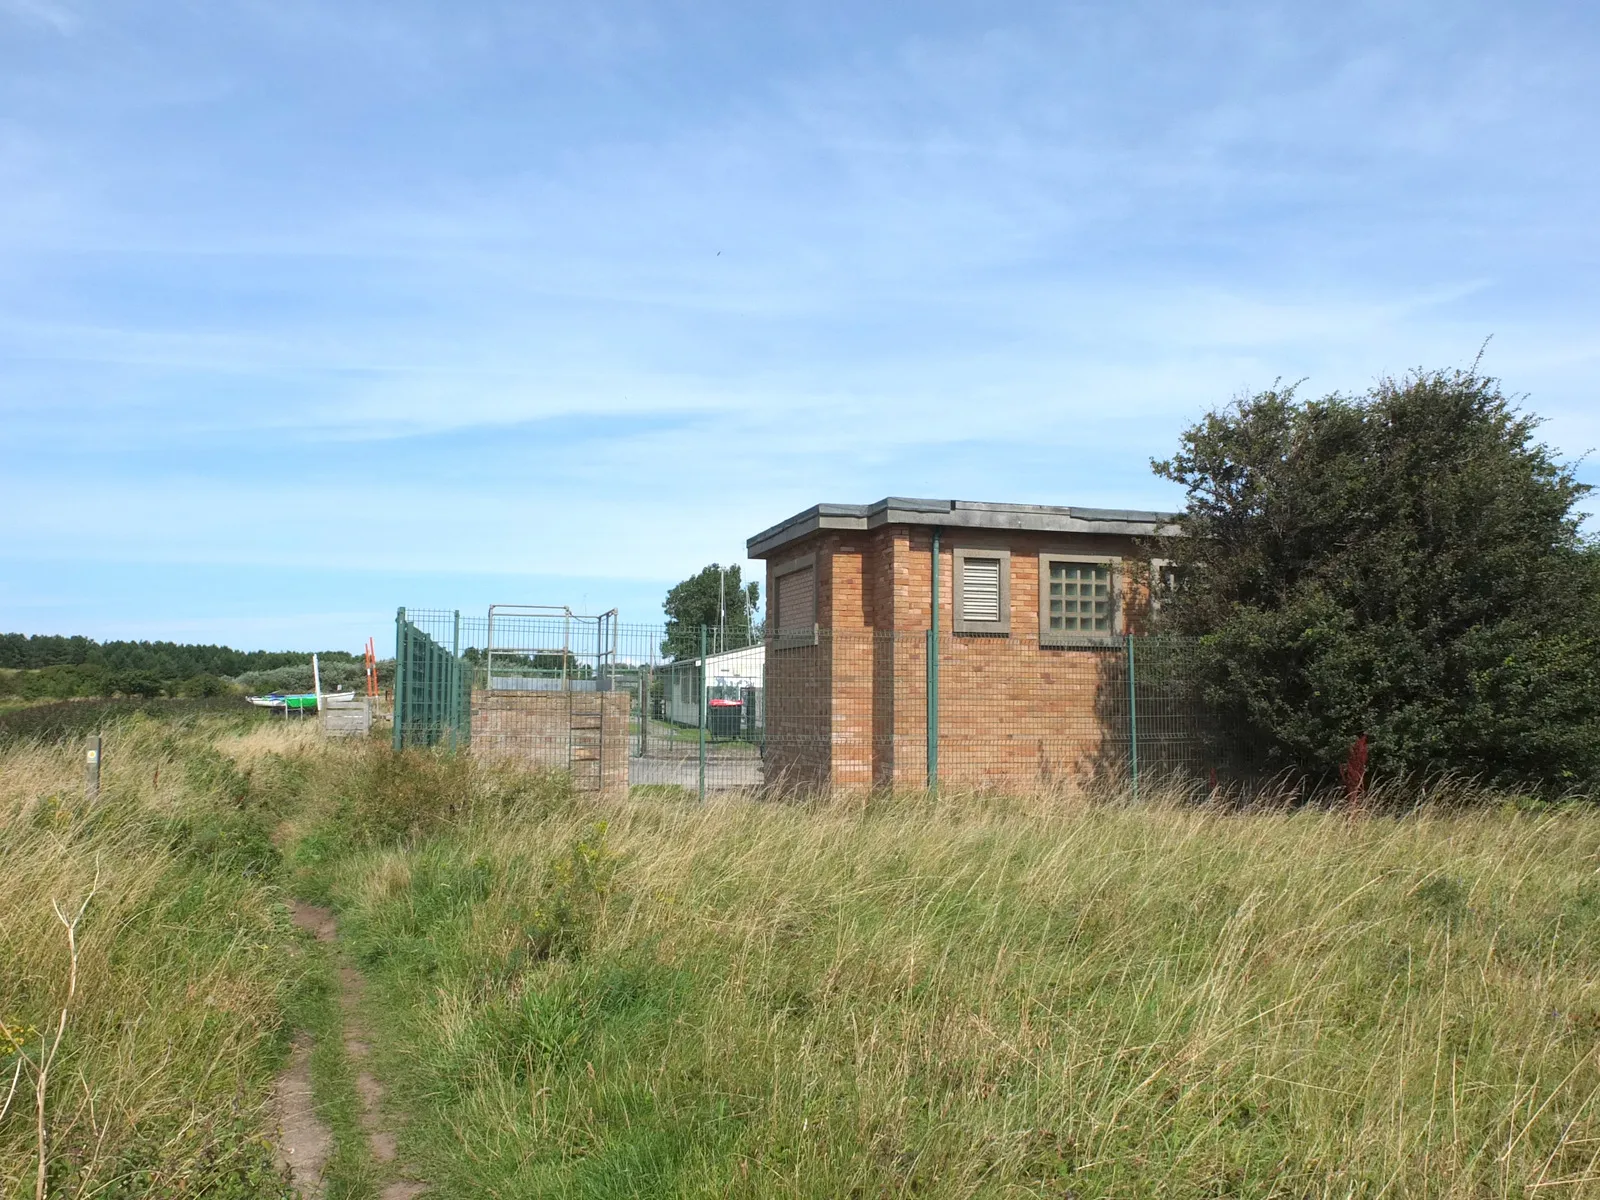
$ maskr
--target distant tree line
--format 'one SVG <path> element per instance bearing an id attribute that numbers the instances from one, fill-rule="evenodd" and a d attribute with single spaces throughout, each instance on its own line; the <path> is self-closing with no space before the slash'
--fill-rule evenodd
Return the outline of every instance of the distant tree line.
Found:
<path id="1" fill-rule="evenodd" d="M 311 653 L 295 651 L 242 651 L 223 646 L 161 642 L 110 641 L 102 643 L 83 636 L 31 635 L 0 633 L 0 695 L 34 699 L 122 696 L 168 696 L 205 697 L 230 694 L 272 679 L 304 676 L 309 687 Z M 361 676 L 360 657 L 344 651 L 326 651 L 319 654 L 326 682 L 347 685 L 349 678 Z"/>
<path id="2" fill-rule="evenodd" d="M 8 634 L 0 634 L 0 668 L 22 669 L 93 664 L 112 671 L 143 671 L 168 680 L 203 674 L 230 677 L 253 671 L 310 663 L 311 653 L 298 651 L 242 651 L 219 645 L 185 644 L 161 641 L 98 641 L 82 636 Z M 359 662 L 359 656 L 341 651 L 321 651 L 320 660 L 328 662 Z"/>

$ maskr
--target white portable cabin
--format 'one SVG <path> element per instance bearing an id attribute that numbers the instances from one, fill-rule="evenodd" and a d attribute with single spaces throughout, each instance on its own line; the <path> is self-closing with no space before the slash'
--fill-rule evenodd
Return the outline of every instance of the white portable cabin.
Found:
<path id="1" fill-rule="evenodd" d="M 746 727 L 758 727 L 762 724 L 764 685 L 765 645 L 758 645 L 707 655 L 705 661 L 707 700 L 724 700 L 755 704 L 755 711 L 745 714 Z M 664 719 L 677 724 L 695 726 L 700 722 L 700 659 L 692 658 L 664 664 L 656 670 L 663 682 Z"/>

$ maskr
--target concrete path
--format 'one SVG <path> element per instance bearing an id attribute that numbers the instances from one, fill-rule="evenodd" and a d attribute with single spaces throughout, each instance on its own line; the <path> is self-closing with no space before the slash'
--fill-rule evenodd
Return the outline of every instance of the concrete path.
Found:
<path id="1" fill-rule="evenodd" d="M 629 764 L 629 785 L 676 785 L 694 790 L 698 789 L 699 771 L 698 757 L 630 757 Z M 708 754 L 706 769 L 707 789 L 750 788 L 759 787 L 763 780 L 762 761 L 756 756 L 722 757 Z"/>

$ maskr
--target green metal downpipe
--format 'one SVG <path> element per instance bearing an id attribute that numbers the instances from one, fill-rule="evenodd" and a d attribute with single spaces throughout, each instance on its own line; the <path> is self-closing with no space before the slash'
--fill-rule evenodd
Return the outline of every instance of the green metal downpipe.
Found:
<path id="1" fill-rule="evenodd" d="M 1139 786 L 1138 731 L 1136 693 L 1136 670 L 1134 637 L 1131 633 L 1126 636 L 1126 652 L 1128 683 L 1130 746 L 1130 768 L 1132 799 L 1137 803 Z"/>
<path id="2" fill-rule="evenodd" d="M 927 788 L 931 791 L 937 787 L 938 777 L 939 715 L 939 632 L 941 527 L 934 525 L 932 533 L 931 568 L 931 609 L 926 651 L 927 672 L 926 693 L 926 736 Z"/>

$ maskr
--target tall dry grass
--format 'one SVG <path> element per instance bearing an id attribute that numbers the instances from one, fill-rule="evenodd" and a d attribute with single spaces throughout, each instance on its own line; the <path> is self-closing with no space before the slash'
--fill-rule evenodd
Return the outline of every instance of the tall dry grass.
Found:
<path id="1" fill-rule="evenodd" d="M 0 1195 L 33 1195 L 40 1147 L 34 1120 L 38 1063 L 66 1005 L 65 1032 L 45 1089 L 47 1190 L 50 1196 L 267 1195 L 282 1193 L 266 1142 L 272 1121 L 264 1110 L 285 1010 L 300 973 L 281 889 L 238 853 L 250 803 L 237 778 L 218 779 L 216 739 L 230 740 L 229 723 L 176 725 L 137 717 L 107 731 L 102 800 L 85 804 L 81 744 L 22 744 L 0 748 L 0 1018 L 11 1030 L 29 1031 L 20 1048 L 0 1043 L 5 1082 L 18 1079 L 20 1092 L 0 1126 Z M 74 912 L 94 888 L 77 931 L 77 987 L 68 1004 L 69 948 L 51 904 Z"/>
<path id="2" fill-rule="evenodd" d="M 948 796 L 790 806 L 744 802 L 552 808 L 537 819 L 477 818 L 448 839 L 355 854 L 340 865 L 335 888 L 366 960 L 392 988 L 398 1071 L 420 1118 L 414 1138 L 443 1194 L 624 1195 L 1527 1196 L 1600 1194 L 1600 817 L 1586 809 L 1535 814 L 1433 807 L 1398 818 L 1357 818 L 1325 811 L 1234 813 L 1161 803 L 1134 806 Z M 586 855 L 610 864 L 588 907 L 565 906 L 577 929 L 567 952 L 536 952 L 555 900 Z"/>
<path id="3" fill-rule="evenodd" d="M 51 900 L 68 909 L 101 877 L 80 931 L 80 983 L 50 1094 L 52 1195 L 272 1194 L 263 1103 L 304 972 L 283 908 L 289 887 L 337 903 L 349 949 L 368 971 L 375 1061 L 407 1123 L 404 1149 L 442 1196 L 1600 1196 L 1600 815 L 1585 805 L 1524 811 L 1457 787 L 1402 815 L 1206 808 L 1172 798 L 913 796 L 790 802 L 645 798 L 598 806 L 556 779 L 447 758 L 296 740 L 303 731 L 136 720 L 110 739 L 105 803 L 84 809 L 77 748 L 11 747 L 0 755 L 0 1020 L 44 1029 L 62 998 L 68 959 Z M 0 1187 L 30 1195 L 37 1150 L 26 1097 L 0 1124 Z"/>

